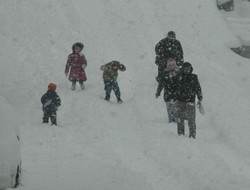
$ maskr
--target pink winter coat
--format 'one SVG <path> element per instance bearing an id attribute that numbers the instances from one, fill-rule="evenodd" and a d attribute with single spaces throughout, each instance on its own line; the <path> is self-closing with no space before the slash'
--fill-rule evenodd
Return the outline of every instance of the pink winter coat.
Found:
<path id="1" fill-rule="evenodd" d="M 67 63 L 65 69 L 65 74 L 69 74 L 68 73 L 70 69 L 69 80 L 72 81 L 86 81 L 87 79 L 86 74 L 84 69 L 85 69 L 87 65 L 87 61 L 84 54 L 82 53 L 71 53 L 68 57 Z"/>

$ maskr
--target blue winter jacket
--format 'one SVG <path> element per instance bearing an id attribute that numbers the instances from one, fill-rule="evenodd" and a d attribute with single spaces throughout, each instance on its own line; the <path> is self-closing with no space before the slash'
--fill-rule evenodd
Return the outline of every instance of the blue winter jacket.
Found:
<path id="1" fill-rule="evenodd" d="M 61 101 L 59 97 L 55 91 L 48 90 L 41 98 L 41 102 L 43 106 L 43 111 L 48 113 L 52 113 L 57 111 L 59 106 L 61 105 Z"/>

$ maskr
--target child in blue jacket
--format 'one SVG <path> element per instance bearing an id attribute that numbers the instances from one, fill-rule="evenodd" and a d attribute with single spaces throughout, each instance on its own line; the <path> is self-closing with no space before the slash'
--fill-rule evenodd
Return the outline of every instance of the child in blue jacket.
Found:
<path id="1" fill-rule="evenodd" d="M 58 108 L 61 104 L 61 101 L 58 95 L 55 91 L 57 87 L 56 84 L 52 83 L 51 82 L 48 86 L 48 90 L 41 98 L 41 102 L 43 106 L 42 108 L 44 113 L 43 116 L 43 123 L 49 123 L 49 117 L 51 121 L 51 125 L 57 125 L 57 113 Z"/>

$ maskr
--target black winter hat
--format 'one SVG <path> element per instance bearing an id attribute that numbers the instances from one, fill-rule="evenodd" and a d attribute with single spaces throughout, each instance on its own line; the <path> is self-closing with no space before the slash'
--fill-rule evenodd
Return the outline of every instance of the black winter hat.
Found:
<path id="1" fill-rule="evenodd" d="M 167 35 L 168 37 L 172 36 L 172 37 L 176 38 L 176 35 L 174 31 L 169 31 Z"/>
<path id="2" fill-rule="evenodd" d="M 191 68 L 191 72 L 189 73 L 192 73 L 193 69 L 192 65 L 188 62 L 184 62 L 181 68 L 182 73 L 183 72 L 185 68 Z"/>
<path id="3" fill-rule="evenodd" d="M 80 42 L 76 42 L 78 43 L 73 44 L 72 49 L 74 52 L 74 48 L 77 47 L 78 47 L 82 50 L 84 47 L 84 45 Z"/>
<path id="4" fill-rule="evenodd" d="M 115 65 L 119 65 L 121 63 L 119 61 L 115 60 L 111 61 L 111 62 L 113 66 Z"/>

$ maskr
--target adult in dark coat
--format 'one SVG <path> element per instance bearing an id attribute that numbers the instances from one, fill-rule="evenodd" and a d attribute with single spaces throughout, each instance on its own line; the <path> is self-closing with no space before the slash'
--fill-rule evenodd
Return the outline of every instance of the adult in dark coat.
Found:
<path id="1" fill-rule="evenodd" d="M 197 75 L 192 73 L 193 69 L 192 65 L 188 62 L 184 62 L 182 66 L 180 74 L 174 77 L 173 78 L 173 82 L 172 89 L 174 93 L 174 100 L 176 101 L 177 119 L 177 131 L 179 135 L 183 135 L 185 134 L 184 127 L 184 121 L 185 117 L 187 117 L 189 129 L 189 137 L 192 138 L 196 138 L 196 123 L 195 119 L 196 115 L 196 108 L 195 101 L 196 95 L 198 98 L 198 105 L 201 105 L 201 102 L 203 98 L 202 93 L 201 87 Z"/>
<path id="2" fill-rule="evenodd" d="M 155 63 L 158 67 L 158 75 L 156 78 L 157 81 L 164 73 L 164 71 L 162 70 L 166 69 L 166 66 L 168 59 L 172 58 L 172 59 L 176 60 L 177 66 L 180 67 L 183 63 L 183 50 L 180 41 L 176 39 L 176 37 L 175 32 L 171 31 L 169 31 L 167 37 L 161 40 L 156 44 L 155 48 L 155 52 L 156 56 Z"/>
<path id="3" fill-rule="evenodd" d="M 41 98 L 42 108 L 44 113 L 43 116 L 43 123 L 49 123 L 49 117 L 51 121 L 51 125 L 57 125 L 57 113 L 58 108 L 61 104 L 61 101 L 58 95 L 55 91 L 57 87 L 54 83 L 50 83 L 48 86 L 48 90 Z"/>
<path id="4" fill-rule="evenodd" d="M 65 74 L 67 77 L 69 72 L 69 80 L 72 82 L 72 86 L 71 89 L 74 90 L 76 89 L 76 82 L 78 81 L 82 90 L 84 89 L 84 84 L 83 82 L 87 80 L 85 69 L 87 66 L 87 61 L 84 54 L 82 53 L 81 52 L 84 47 L 84 46 L 82 43 L 78 42 L 74 44 L 73 43 L 72 49 L 73 53 L 69 54 L 65 68 Z M 69 71 L 69 69 L 70 70 L 70 74 Z"/>

